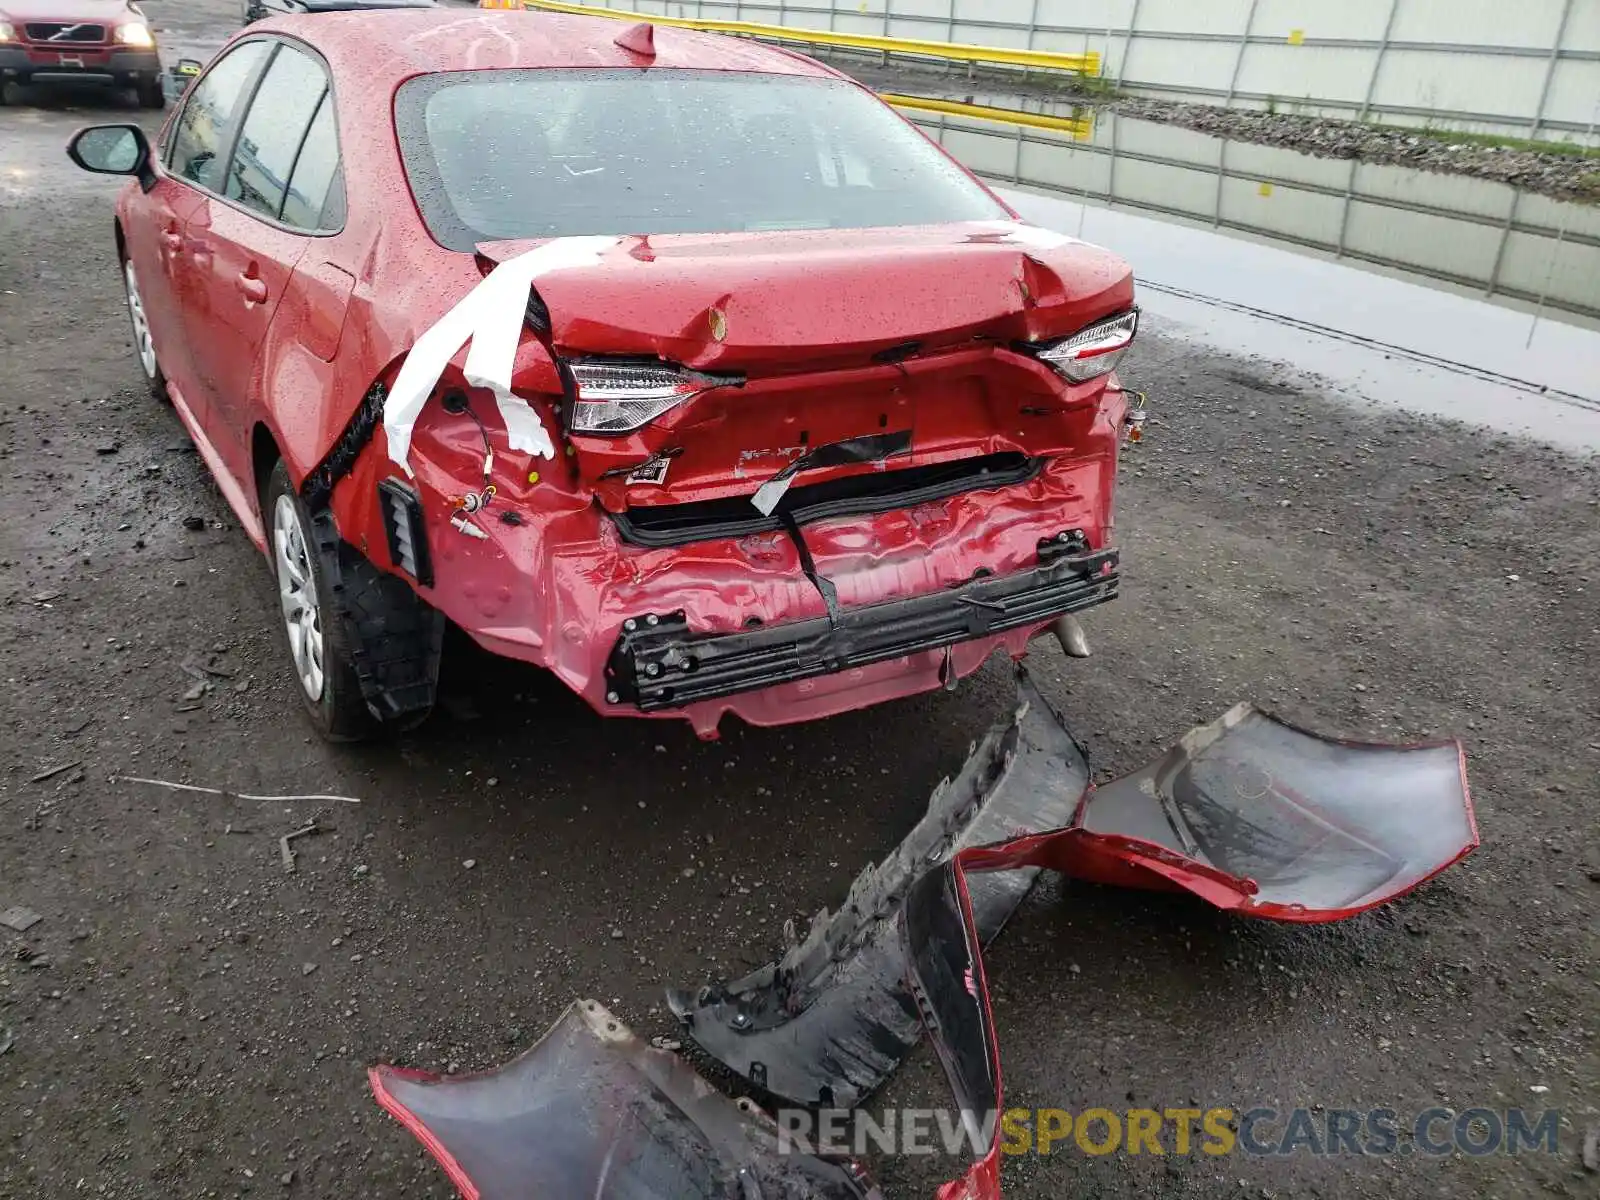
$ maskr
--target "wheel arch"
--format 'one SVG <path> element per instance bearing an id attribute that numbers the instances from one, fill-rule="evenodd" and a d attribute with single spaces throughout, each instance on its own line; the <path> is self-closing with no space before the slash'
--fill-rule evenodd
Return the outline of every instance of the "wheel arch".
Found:
<path id="1" fill-rule="evenodd" d="M 266 487 L 274 467 L 283 455 L 276 438 L 265 422 L 257 420 L 252 429 L 250 442 L 253 490 L 264 523 L 266 519 L 263 502 Z"/>

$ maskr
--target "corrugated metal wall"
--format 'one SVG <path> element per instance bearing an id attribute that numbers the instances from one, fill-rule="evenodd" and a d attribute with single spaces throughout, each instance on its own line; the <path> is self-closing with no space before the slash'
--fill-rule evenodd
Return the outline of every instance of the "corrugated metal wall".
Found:
<path id="1" fill-rule="evenodd" d="M 1133 94 L 1454 128 L 1600 145 L 1600 0 L 1220 0 L 588 0 L 596 6 L 681 17 L 754 21 L 793 27 L 1102 54 L 1106 76 Z"/>
<path id="2" fill-rule="evenodd" d="M 1466 291 L 1600 320 L 1600 208 L 1569 204 L 1514 190 L 1504 184 L 1397 167 L 1309 157 L 1289 150 L 1216 139 L 1187 129 L 1103 114 L 1083 139 L 966 118 L 906 114 L 968 166 L 990 180 L 1049 190 L 1096 203 L 1162 214 L 1189 223 L 1265 237 L 1345 259 L 1436 279 Z"/>

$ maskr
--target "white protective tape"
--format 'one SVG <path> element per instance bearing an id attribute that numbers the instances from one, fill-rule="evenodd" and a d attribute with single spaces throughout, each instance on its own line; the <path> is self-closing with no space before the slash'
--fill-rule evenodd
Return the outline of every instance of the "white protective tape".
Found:
<path id="1" fill-rule="evenodd" d="M 512 449 L 549 459 L 555 456 L 554 444 L 537 412 L 510 391 L 511 372 L 522 333 L 530 290 L 536 278 L 554 271 L 594 265 L 622 240 L 612 236 L 581 236 L 555 239 L 496 266 L 479 284 L 418 338 L 406 358 L 385 403 L 383 418 L 390 458 L 412 475 L 408 455 L 415 424 L 450 360 L 470 342 L 463 370 L 468 384 L 493 391 Z"/>
<path id="2" fill-rule="evenodd" d="M 777 476 L 763 483 L 751 499 L 753 506 L 765 516 L 770 517 L 793 483 L 798 474 Z"/>

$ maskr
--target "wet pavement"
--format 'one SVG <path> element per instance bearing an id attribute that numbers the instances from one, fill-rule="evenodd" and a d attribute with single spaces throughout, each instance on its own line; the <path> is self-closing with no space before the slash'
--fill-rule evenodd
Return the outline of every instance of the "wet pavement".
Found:
<path id="1" fill-rule="evenodd" d="M 1267 245 L 1042 194 L 1002 188 L 1002 193 L 1028 220 L 1119 249 L 1135 261 L 1144 309 L 1170 321 L 1174 330 L 1214 348 L 1284 361 L 1358 402 L 1385 405 L 1528 436 L 1577 452 L 1600 452 L 1600 331 L 1487 303 L 1444 290 Z M 1600 275 L 1593 284 L 1600 298 Z"/>
<path id="2" fill-rule="evenodd" d="M 74 173 L 59 149 L 72 127 L 113 114 L 155 124 L 126 100 L 0 109 L 0 113 L 0 340 L 12 351 L 0 397 L 0 856 L 0 905 L 25 904 L 44 920 L 0 942 L 0 1022 L 16 1039 L 0 1057 L 0 1196 L 447 1196 L 443 1175 L 367 1096 L 363 1068 L 378 1059 L 441 1070 L 481 1070 L 527 1047 L 575 995 L 594 995 L 646 1035 L 674 1035 L 661 990 L 740 973 L 773 955 L 783 922 L 838 903 L 859 866 L 893 846 L 1011 696 L 999 662 L 960 689 L 787 731 L 729 727 L 715 745 L 670 722 L 603 722 L 548 678 L 452 644 L 440 714 L 393 745 L 327 747 L 300 721 L 266 575 L 170 414 L 139 389 L 109 241 L 115 182 Z M 1517 1157 L 1090 1155 L 1070 1146 L 1005 1165 L 1008 1196 L 1595 1196 L 1578 1147 L 1600 1117 L 1598 839 L 1590 795 L 1600 771 L 1599 480 L 1588 408 L 1348 341 L 1356 335 L 1593 400 L 1593 343 L 1541 321 L 1532 352 L 1518 351 L 1516 312 L 1453 320 L 1398 282 L 1116 212 L 1038 209 L 1038 219 L 1106 241 L 1136 263 L 1151 316 L 1127 375 L 1155 406 L 1147 443 L 1126 457 L 1118 518 L 1127 570 L 1124 598 L 1087 618 L 1096 657 L 1073 663 L 1042 643 L 1031 658 L 1042 686 L 1088 745 L 1099 779 L 1137 767 L 1177 734 L 1248 696 L 1316 729 L 1388 740 L 1462 734 L 1486 847 L 1465 865 L 1396 908 L 1332 928 L 1287 929 L 1227 919 L 1191 902 L 1053 882 L 1039 889 L 989 958 L 1010 1103 L 1057 1108 L 1295 1107 L 1559 1109 L 1561 1152 Z M 150 0 L 151 17 L 199 48 L 227 32 L 228 5 Z M 939 1065 L 923 1052 L 891 1083 L 878 1105 L 943 1105 Z M 180 795 L 112 778 L 131 774 L 271 795 L 335 792 L 361 805 Z M 924 1196 L 948 1164 L 906 1157 L 877 1162 L 893 1196 Z M 315 816 L 321 827 L 286 874 L 277 839 Z M 1506 437 L 1431 415 L 1440 411 L 1543 438 Z M 1343 339 L 1284 325 L 1282 316 L 1342 331 Z M 1443 407 L 1484 385 L 1476 410 Z"/>

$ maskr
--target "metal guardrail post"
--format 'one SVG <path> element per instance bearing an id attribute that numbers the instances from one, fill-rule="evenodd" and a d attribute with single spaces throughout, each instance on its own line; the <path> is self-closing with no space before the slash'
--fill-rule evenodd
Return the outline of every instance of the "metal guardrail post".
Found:
<path id="1" fill-rule="evenodd" d="M 1106 192 L 1109 199 L 1108 203 L 1114 207 L 1116 200 L 1115 175 L 1117 160 L 1117 139 L 1120 117 L 1113 111 L 1109 116 L 1110 125 L 1109 138 L 1109 146 L 1110 152 L 1108 168 L 1108 180 Z"/>
<path id="2" fill-rule="evenodd" d="M 1518 209 L 1523 193 L 1521 189 L 1515 189 L 1506 219 L 1501 229 L 1501 233 L 1495 259 L 1484 294 L 1486 298 L 1494 296 L 1496 293 L 1510 235 L 1514 228 Z"/>
<path id="3" fill-rule="evenodd" d="M 1544 283 L 1541 288 L 1524 349 L 1530 349 L 1538 327 L 1542 319 L 1549 295 L 1561 249 L 1567 233 L 1569 215 L 1564 215 L 1550 254 L 1549 265 Z"/>
<path id="4" fill-rule="evenodd" d="M 1236 95 L 1238 81 L 1258 6 L 1260 0 L 1251 0 L 1246 22 L 1240 38 L 1227 93 L 1226 104 L 1230 108 Z"/>
<path id="5" fill-rule="evenodd" d="M 1213 229 L 1220 228 L 1222 220 L 1221 208 L 1224 186 L 1227 179 L 1226 162 L 1226 152 L 1230 141 L 1225 138 L 1220 138 L 1217 177 L 1214 195 L 1214 206 Z"/>
<path id="6" fill-rule="evenodd" d="M 1032 7 L 1026 37 L 1026 48 L 1030 50 L 1034 49 L 1040 5 L 1040 0 L 1032 0 Z M 1023 69 L 1023 78 L 1026 83 L 1029 77 L 1028 68 Z M 1087 41 L 1084 47 L 1087 51 Z"/>
<path id="7" fill-rule="evenodd" d="M 1378 46 L 1372 71 L 1369 77 L 1364 97 L 1357 119 L 1364 123 L 1367 119 L 1376 86 L 1390 42 L 1399 7 L 1400 0 L 1391 0 L 1382 38 Z"/>
<path id="8" fill-rule="evenodd" d="M 1360 159 L 1353 158 L 1350 163 L 1347 183 L 1342 205 L 1340 227 L 1335 258 L 1344 258 L 1350 215 L 1354 200 L 1356 175 L 1360 165 Z"/>
<path id="9" fill-rule="evenodd" d="M 1137 26 L 1140 4 L 1140 0 L 1132 0 L 1126 36 L 1124 42 L 1122 57 L 1119 62 L 1116 83 L 1118 90 L 1122 87 L 1128 59 L 1131 53 L 1131 47 L 1137 32 Z"/>
<path id="10" fill-rule="evenodd" d="M 1566 33 L 1573 5 L 1573 0 L 1564 0 L 1561 15 L 1548 60 L 1539 96 L 1530 130 L 1530 138 L 1537 141 L 1553 79 Z"/>

